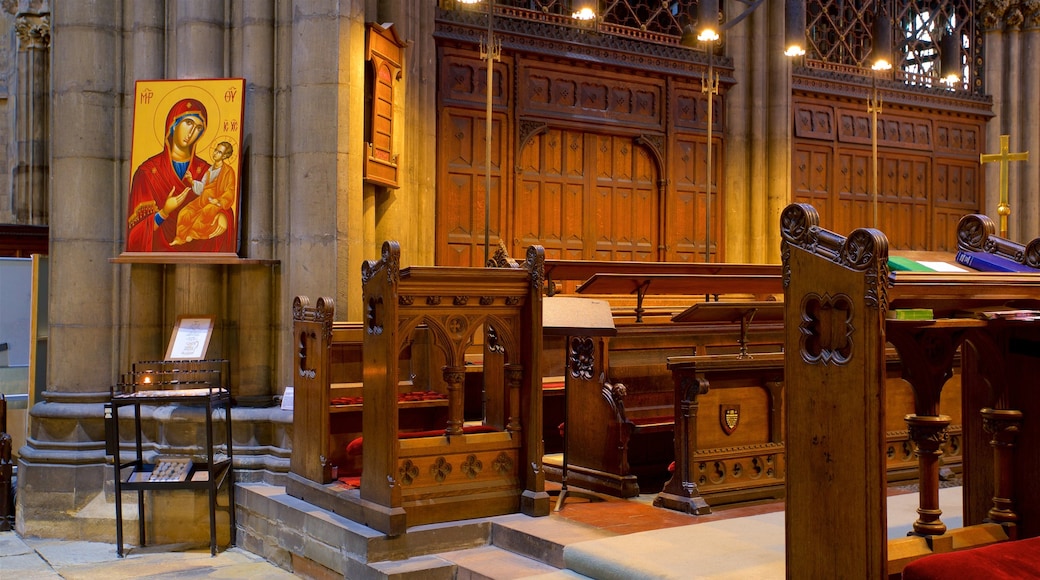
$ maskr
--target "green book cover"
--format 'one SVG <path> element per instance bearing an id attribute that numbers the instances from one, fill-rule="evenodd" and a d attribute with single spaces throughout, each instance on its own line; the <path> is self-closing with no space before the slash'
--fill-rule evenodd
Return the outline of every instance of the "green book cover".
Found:
<path id="1" fill-rule="evenodd" d="M 888 317 L 897 320 L 930 320 L 934 317 L 932 309 L 924 308 L 907 308 L 905 309 L 896 309 L 889 311 Z"/>
<path id="2" fill-rule="evenodd" d="M 890 269 L 894 271 L 925 271 L 930 272 L 935 270 L 920 263 L 914 260 L 899 256 L 889 256 L 888 263 Z"/>

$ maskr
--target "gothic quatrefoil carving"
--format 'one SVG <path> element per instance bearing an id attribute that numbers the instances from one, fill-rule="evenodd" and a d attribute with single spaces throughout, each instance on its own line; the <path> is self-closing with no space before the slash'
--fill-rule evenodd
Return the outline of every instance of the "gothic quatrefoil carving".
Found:
<path id="1" fill-rule="evenodd" d="M 852 302 L 848 296 L 842 295 L 837 296 L 809 294 L 803 300 L 801 312 L 800 339 L 802 356 L 805 360 L 813 363 L 834 364 L 845 364 L 850 359 L 852 352 L 853 317 Z"/>

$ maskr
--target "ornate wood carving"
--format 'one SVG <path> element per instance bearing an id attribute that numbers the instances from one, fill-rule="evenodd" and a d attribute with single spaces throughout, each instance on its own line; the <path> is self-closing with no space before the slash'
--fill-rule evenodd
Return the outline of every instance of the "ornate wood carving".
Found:
<path id="1" fill-rule="evenodd" d="M 367 154 L 364 159 L 365 182 L 392 188 L 398 188 L 398 155 L 394 150 L 395 104 L 395 86 L 402 76 L 404 42 L 400 40 L 394 27 L 385 28 L 378 24 L 368 23 L 366 39 L 367 45 L 366 57 L 369 67 L 366 99 L 367 103 L 366 136 Z"/>
<path id="2" fill-rule="evenodd" d="M 661 131 L 664 123 L 664 82 L 660 79 L 598 71 L 594 76 L 586 69 L 558 64 L 548 65 L 535 61 L 524 60 L 518 66 L 518 87 L 520 92 L 517 104 L 517 116 L 546 116 L 593 121 L 601 125 L 639 127 Z"/>
<path id="3" fill-rule="evenodd" d="M 870 308 L 887 308 L 887 299 L 884 284 L 888 277 L 888 245 L 886 237 L 877 230 L 863 228 L 855 230 L 846 238 L 819 227 L 819 215 L 813 207 L 807 204 L 791 204 L 781 213 L 782 253 L 788 244 L 799 247 L 810 253 L 823 257 L 850 269 L 865 272 L 867 279 L 873 281 L 864 302 Z M 784 285 L 788 286 L 790 273 L 786 270 L 789 266 L 785 259 Z"/>
<path id="4" fill-rule="evenodd" d="M 1035 238 L 1025 245 L 997 236 L 995 223 L 987 216 L 982 214 L 971 214 L 962 217 L 957 227 L 957 241 L 959 250 L 991 253 L 1034 268 L 1040 268 L 1040 238 Z"/>

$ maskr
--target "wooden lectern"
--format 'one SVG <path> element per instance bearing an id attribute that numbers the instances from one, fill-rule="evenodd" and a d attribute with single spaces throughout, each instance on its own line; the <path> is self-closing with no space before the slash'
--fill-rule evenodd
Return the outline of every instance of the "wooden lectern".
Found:
<path id="1" fill-rule="evenodd" d="M 582 409 L 571 409 L 571 397 L 567 396 L 571 389 L 598 388 L 605 379 L 607 364 L 606 349 L 603 341 L 597 341 L 592 337 L 611 337 L 617 333 L 609 303 L 599 300 L 566 296 L 551 296 L 543 299 L 543 335 L 565 337 L 564 421 L 563 448 L 561 468 L 561 488 L 554 511 L 561 510 L 567 494 L 568 456 L 572 434 L 568 421 Z"/>

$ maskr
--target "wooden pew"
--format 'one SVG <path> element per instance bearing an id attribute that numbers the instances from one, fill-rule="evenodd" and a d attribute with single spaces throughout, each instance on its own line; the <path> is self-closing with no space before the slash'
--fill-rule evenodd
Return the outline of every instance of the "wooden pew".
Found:
<path id="1" fill-rule="evenodd" d="M 674 459 L 673 445 L 675 396 L 673 383 L 666 363 L 670 357 L 716 350 L 737 352 L 740 333 L 739 322 L 691 324 L 619 322 L 616 336 L 609 339 L 594 339 L 605 368 L 594 375 L 596 385 L 572 391 L 568 397 L 569 421 L 573 430 L 595 443 L 583 446 L 581 453 L 572 453 L 569 459 L 571 482 L 577 486 L 621 497 L 628 497 L 659 490 L 668 476 L 668 466 Z M 776 348 L 782 328 L 778 322 L 749 334 L 748 347 L 755 352 Z M 558 477 L 560 466 L 552 459 L 546 459 L 546 471 L 551 480 Z"/>
<path id="2" fill-rule="evenodd" d="M 574 389 L 568 400 L 570 422 L 587 442 L 568 458 L 570 482 L 581 487 L 621 497 L 633 497 L 642 491 L 659 489 L 668 476 L 667 466 L 674 460 L 673 441 L 676 397 L 667 364 L 669 357 L 698 354 L 776 350 L 782 339 L 782 322 L 779 316 L 755 318 L 752 314 L 780 304 L 750 301 L 754 297 L 773 298 L 781 292 L 778 267 L 769 265 L 608 262 L 581 263 L 570 261 L 552 266 L 558 281 L 569 276 L 589 276 L 576 287 L 577 295 L 605 299 L 614 305 L 617 336 L 599 340 L 596 348 L 605 364 L 599 386 Z M 556 461 L 546 460 L 546 472 L 551 479 L 558 478 L 561 468 Z M 664 307 L 647 307 L 646 300 L 653 295 L 664 298 Z M 634 309 L 618 295 L 636 297 Z M 726 302 L 707 302 L 705 298 L 730 299 Z"/>
<path id="3" fill-rule="evenodd" d="M 957 315 L 965 309 L 977 307 L 1006 308 L 1011 301 L 1019 308 L 1040 308 L 1040 274 L 1014 274 L 889 272 L 887 239 L 876 229 L 856 229 L 847 238 L 821 228 L 817 212 L 809 205 L 791 204 L 781 215 L 785 288 L 785 348 L 787 485 L 786 526 L 787 574 L 789 578 L 844 577 L 871 578 L 897 577 L 904 565 L 925 555 L 1040 533 L 1040 508 L 1033 500 L 1040 491 L 1040 461 L 1035 460 L 1040 438 L 1040 423 L 1029 419 L 1040 415 L 1040 401 L 1029 388 L 1040 367 L 1033 346 L 1040 344 L 1040 328 L 1034 321 L 988 320 Z M 913 392 L 914 411 L 906 416 L 919 460 L 920 487 L 918 517 L 910 538 L 887 541 L 885 448 L 886 343 L 894 344 Z M 938 505 L 939 447 L 948 435 L 950 417 L 940 412 L 942 394 L 960 348 L 964 413 L 965 527 L 948 531 Z M 885 313 L 896 308 L 932 308 L 931 320 L 887 320 Z"/>
<path id="4" fill-rule="evenodd" d="M 674 441 L 675 461 L 672 476 L 655 499 L 654 505 L 700 515 L 711 513 L 711 507 L 727 504 L 783 498 L 785 475 L 783 428 L 784 353 L 774 352 L 673 357 L 667 361 L 673 377 L 676 424 Z M 886 351 L 886 472 L 889 483 L 918 477 L 918 463 L 904 418 L 913 408 L 913 389 L 902 377 L 902 367 L 894 350 Z M 950 438 L 942 444 L 944 469 L 960 469 L 961 422 L 959 377 L 954 377 L 943 391 L 941 408 L 951 415 Z"/>
<path id="5" fill-rule="evenodd" d="M 394 241 L 383 244 L 382 260 L 365 262 L 362 275 L 367 316 L 362 326 L 333 324 L 333 301 L 322 297 L 312 309 L 302 296 L 294 304 L 294 332 L 299 356 L 294 411 L 294 449 L 286 492 L 393 536 L 417 525 L 518 512 L 546 516 L 550 507 L 541 466 L 541 371 L 536 353 L 541 351 L 542 249 L 532 246 L 522 267 L 511 271 L 474 268 L 399 267 L 400 250 Z M 463 393 L 467 354 L 476 341 L 503 355 L 503 365 L 483 370 L 500 374 L 483 382 L 490 387 L 489 410 L 480 425 L 466 424 Z M 351 423 L 362 416 L 379 418 L 359 421 L 363 444 L 360 489 L 331 484 L 331 466 L 342 444 L 334 424 L 347 414 Z M 361 400 L 337 409 L 334 393 L 356 392 L 357 385 L 335 382 L 355 378 L 360 355 Z M 441 390 L 447 397 L 441 401 L 411 401 L 400 398 L 405 389 Z M 405 410 L 414 410 L 423 423 L 405 425 Z M 360 332 L 361 349 L 355 340 Z"/>

